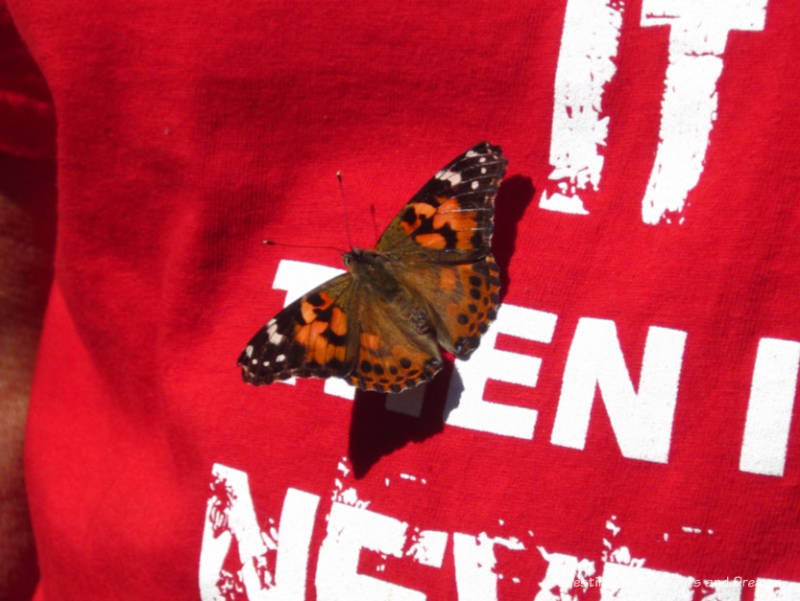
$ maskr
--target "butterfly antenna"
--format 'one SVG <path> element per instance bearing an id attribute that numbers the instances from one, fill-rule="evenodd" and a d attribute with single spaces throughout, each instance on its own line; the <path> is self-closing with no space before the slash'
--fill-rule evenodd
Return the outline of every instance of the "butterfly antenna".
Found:
<path id="1" fill-rule="evenodd" d="M 278 246 L 296 248 L 316 249 L 331 250 L 341 253 L 343 249 L 332 246 L 324 245 L 320 245 L 298 244 L 288 243 L 267 239 L 263 239 L 262 242 L 264 245 L 271 246 Z"/>
<path id="2" fill-rule="evenodd" d="M 349 228 L 348 214 L 345 196 L 343 188 L 342 178 L 341 171 L 337 171 L 336 176 L 338 180 L 340 193 L 341 198 L 343 207 L 345 228 L 348 244 L 351 249 L 353 249 L 353 246 Z"/>
<path id="3" fill-rule="evenodd" d="M 370 210 L 373 229 L 375 241 L 379 239 L 379 235 L 376 218 L 376 213 L 374 204 L 370 204 Z"/>

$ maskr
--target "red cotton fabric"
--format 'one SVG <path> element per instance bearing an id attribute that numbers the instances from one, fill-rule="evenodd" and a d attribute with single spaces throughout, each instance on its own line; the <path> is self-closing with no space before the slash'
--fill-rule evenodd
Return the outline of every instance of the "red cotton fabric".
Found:
<path id="1" fill-rule="evenodd" d="M 103 6 L 83 1 L 10 1 L 9 14 L 49 87 L 57 123 L 58 227 L 54 281 L 41 344 L 27 431 L 26 477 L 41 571 L 39 601 L 164 599 L 415 600 L 686 599 L 800 599 L 800 428 L 794 409 L 800 356 L 798 207 L 798 7 L 776 0 L 683 3 L 666 0 L 421 3 L 129 2 Z M 501 313 L 472 359 L 447 367 L 425 390 L 399 398 L 345 391 L 315 378 L 255 388 L 243 383 L 235 360 L 251 335 L 284 305 L 340 263 L 348 243 L 335 173 L 342 171 L 353 245 L 368 248 L 407 200 L 448 161 L 484 138 L 502 147 L 509 166 L 496 200 L 494 251 L 503 274 Z M 21 114 L 6 102 L 0 109 L 3 148 L 46 155 L 40 128 L 13 128 Z"/>

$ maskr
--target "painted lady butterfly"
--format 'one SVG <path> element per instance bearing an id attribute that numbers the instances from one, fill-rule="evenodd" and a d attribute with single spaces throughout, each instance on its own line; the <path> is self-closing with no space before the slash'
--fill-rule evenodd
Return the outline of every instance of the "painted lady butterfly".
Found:
<path id="1" fill-rule="evenodd" d="M 238 359 L 245 382 L 258 385 L 292 377 L 341 377 L 364 390 L 399 392 L 431 379 L 443 366 L 438 345 L 465 360 L 477 347 L 481 336 L 496 315 L 500 282 L 498 268 L 490 252 L 495 197 L 507 163 L 500 148 L 483 141 L 466 151 L 440 170 L 401 210 L 377 242 L 374 250 L 353 249 L 342 256 L 349 273 L 335 277 L 286 307 L 257 332 Z"/>

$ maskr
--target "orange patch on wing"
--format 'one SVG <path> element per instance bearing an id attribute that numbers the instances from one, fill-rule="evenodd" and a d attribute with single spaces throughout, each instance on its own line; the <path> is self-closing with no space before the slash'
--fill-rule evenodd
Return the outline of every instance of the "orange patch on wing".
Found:
<path id="1" fill-rule="evenodd" d="M 301 302 L 301 314 L 303 319 L 306 324 L 310 323 L 315 320 L 316 314 L 314 310 L 314 306 L 310 303 L 305 300 Z"/>
<path id="2" fill-rule="evenodd" d="M 425 247 L 437 250 L 443 250 L 446 246 L 446 239 L 441 234 L 435 233 L 429 233 L 427 234 L 420 234 L 415 237 L 416 242 Z"/>
<path id="3" fill-rule="evenodd" d="M 319 295 L 323 301 L 323 304 L 318 308 L 325 309 L 331 305 L 334 301 L 332 297 L 324 291 L 320 291 Z"/>
<path id="4" fill-rule="evenodd" d="M 471 230 L 475 228 L 477 224 L 475 217 L 477 212 L 463 209 L 456 198 L 449 198 L 447 199 L 439 199 L 441 203 L 433 219 L 433 229 L 439 229 L 449 224 L 451 229 L 456 232 L 461 231 Z"/>
<path id="5" fill-rule="evenodd" d="M 452 291 L 456 286 L 456 273 L 454 270 L 447 268 L 443 268 L 440 274 L 440 286 L 443 290 L 448 291 Z"/>
<path id="6" fill-rule="evenodd" d="M 313 359 L 315 355 L 315 351 L 318 340 L 322 340 L 327 345 L 327 341 L 320 335 L 328 328 L 328 323 L 316 321 L 309 324 L 296 328 L 295 335 L 295 340 L 304 346 L 306 353 L 306 360 L 309 361 Z"/>
<path id="7" fill-rule="evenodd" d="M 332 311 L 332 316 L 330 326 L 333 333 L 340 336 L 345 334 L 347 330 L 347 319 L 345 313 L 337 307 L 334 307 Z"/>
<path id="8" fill-rule="evenodd" d="M 413 203 L 411 206 L 414 210 L 417 215 L 421 215 L 425 217 L 429 217 L 433 215 L 437 212 L 437 208 L 427 203 Z"/>
<path id="9" fill-rule="evenodd" d="M 471 249 L 475 246 L 472 240 L 474 233 L 473 231 L 458 231 L 456 234 L 456 248 L 461 249 Z"/>
<path id="10" fill-rule="evenodd" d="M 362 333 L 360 339 L 362 346 L 372 351 L 378 351 L 380 339 L 378 335 L 369 333 Z"/>
<path id="11" fill-rule="evenodd" d="M 321 365 L 325 363 L 328 354 L 328 350 L 331 346 L 325 338 L 324 336 L 317 336 L 314 341 L 313 346 L 313 359 Z"/>

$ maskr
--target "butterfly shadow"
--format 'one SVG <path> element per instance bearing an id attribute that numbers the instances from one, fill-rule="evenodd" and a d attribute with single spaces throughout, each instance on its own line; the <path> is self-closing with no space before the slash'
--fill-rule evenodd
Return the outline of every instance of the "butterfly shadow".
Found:
<path id="1" fill-rule="evenodd" d="M 387 408 L 387 395 L 360 390 L 356 392 L 351 422 L 348 453 L 355 477 L 360 479 L 382 458 L 412 442 L 420 442 L 442 431 L 447 416 L 457 405 L 463 386 L 461 379 L 450 361 L 446 361 L 442 370 L 428 385 L 419 415 L 409 415 Z M 500 297 L 504 297 L 509 285 L 508 267 L 515 248 L 517 226 L 534 195 L 534 188 L 529 177 L 514 175 L 505 180 L 499 189 L 495 205 L 495 227 L 492 250 L 501 272 L 501 284 Z M 448 395 L 454 399 L 448 402 Z"/>
<path id="2" fill-rule="evenodd" d="M 522 175 L 513 175 L 505 180 L 499 188 L 495 204 L 495 221 L 494 234 L 492 240 L 492 252 L 500 269 L 500 276 L 501 282 L 500 295 L 501 301 L 507 292 L 510 281 L 509 280 L 508 270 L 511 259 L 515 251 L 518 225 L 534 196 L 535 189 L 530 178 Z"/>
<path id="3" fill-rule="evenodd" d="M 418 415 L 413 415 L 402 412 L 402 408 L 389 409 L 391 395 L 357 390 L 354 403 L 350 429 L 349 448 L 349 458 L 356 478 L 361 478 L 384 456 L 403 447 L 410 442 L 420 442 L 442 431 L 444 424 L 443 414 L 450 409 L 445 407 L 450 377 L 456 375 L 452 363 L 446 361 L 441 371 L 424 389 L 424 399 Z"/>

